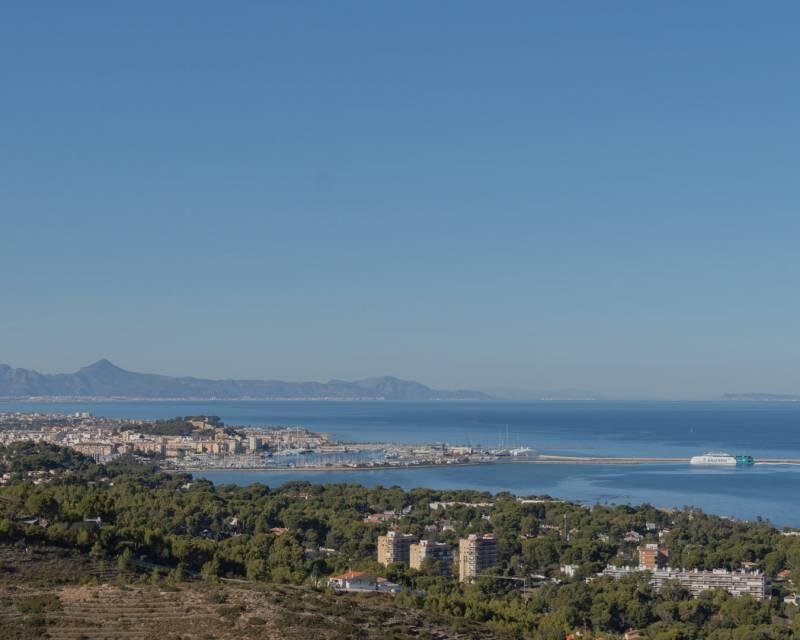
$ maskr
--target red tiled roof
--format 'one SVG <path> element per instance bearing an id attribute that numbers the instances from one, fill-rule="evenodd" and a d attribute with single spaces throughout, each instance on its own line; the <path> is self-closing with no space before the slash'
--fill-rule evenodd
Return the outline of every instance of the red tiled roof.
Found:
<path id="1" fill-rule="evenodd" d="M 367 574 L 362 571 L 351 571 L 342 574 L 330 577 L 331 579 L 338 580 L 348 580 L 353 578 L 363 576 Z"/>

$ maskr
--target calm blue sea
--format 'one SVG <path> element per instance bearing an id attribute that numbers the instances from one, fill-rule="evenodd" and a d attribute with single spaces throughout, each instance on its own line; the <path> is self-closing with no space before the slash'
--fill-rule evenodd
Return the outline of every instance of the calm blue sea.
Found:
<path id="1" fill-rule="evenodd" d="M 272 426 L 302 426 L 331 433 L 336 439 L 357 441 L 433 442 L 525 445 L 544 452 L 607 455 L 686 457 L 713 449 L 762 457 L 800 457 L 800 403 L 696 402 L 547 402 L 513 403 L 443 402 L 439 403 L 214 401 L 210 402 L 138 402 L 48 403 L 0 403 L 0 411 L 90 411 L 96 415 L 150 419 L 202 414 L 219 415 L 226 423 Z M 288 480 L 307 479 L 316 482 L 355 482 L 409 487 L 470 488 L 495 492 L 505 490 L 520 494 L 545 494 L 583 502 L 649 503 L 665 507 L 697 506 L 711 513 L 748 519 L 763 517 L 780 526 L 800 526 L 800 467 L 763 466 L 727 469 L 693 468 L 686 464 L 620 466 L 614 465 L 532 465 L 528 464 L 361 472 L 210 472 L 202 474 L 216 482 L 280 484 Z"/>

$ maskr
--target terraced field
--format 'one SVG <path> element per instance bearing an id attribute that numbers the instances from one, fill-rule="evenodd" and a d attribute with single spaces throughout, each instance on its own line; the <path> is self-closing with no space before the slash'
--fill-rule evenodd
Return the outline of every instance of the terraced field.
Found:
<path id="1" fill-rule="evenodd" d="M 216 625 L 220 618 L 219 613 L 202 592 L 189 589 L 170 591 L 149 587 L 118 587 L 103 585 L 96 587 L 70 587 L 62 589 L 58 594 L 61 608 L 47 614 L 46 637 L 67 640 L 103 640 L 107 638 L 123 638 L 140 639 L 182 637 L 189 634 L 193 637 L 202 637 L 202 631 Z"/>
<path id="2" fill-rule="evenodd" d="M 125 586 L 66 586 L 55 589 L 22 589 L 14 587 L 0 589 L 0 636 L 5 640 L 32 640 L 36 638 L 50 638 L 54 640 L 228 640 L 239 639 L 266 640 L 335 639 L 354 638 L 390 640 L 417 638 L 437 640 L 499 637 L 487 628 L 459 621 L 441 619 L 421 611 L 396 608 L 390 596 L 375 594 L 360 596 L 337 596 L 304 588 L 279 585 L 263 585 L 257 588 L 238 586 L 216 586 L 194 581 L 170 588 L 145 585 Z"/>

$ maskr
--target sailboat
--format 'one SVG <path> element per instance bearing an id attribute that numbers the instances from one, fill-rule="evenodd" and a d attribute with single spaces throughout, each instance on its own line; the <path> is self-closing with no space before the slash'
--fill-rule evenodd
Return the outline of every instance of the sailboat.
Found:
<path id="1" fill-rule="evenodd" d="M 502 436 L 499 440 L 499 447 L 496 449 L 489 452 L 496 457 L 523 457 L 532 456 L 535 454 L 535 450 L 529 447 L 523 446 L 510 447 L 509 427 L 506 425 L 505 441 L 503 441 Z"/>

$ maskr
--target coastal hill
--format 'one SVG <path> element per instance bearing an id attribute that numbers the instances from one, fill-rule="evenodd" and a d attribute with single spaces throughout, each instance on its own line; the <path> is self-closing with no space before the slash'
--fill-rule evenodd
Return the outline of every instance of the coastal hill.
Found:
<path id="1" fill-rule="evenodd" d="M 249 380 L 214 380 L 191 377 L 177 377 L 128 371 L 104 359 L 69 374 L 43 374 L 33 370 L 0 365 L 0 398 L 55 397 L 130 398 L 147 399 L 349 399 L 406 401 L 488 399 L 487 395 L 477 391 L 453 391 L 435 390 L 417 382 L 387 376 L 354 381 L 332 380 L 326 383 Z"/>

